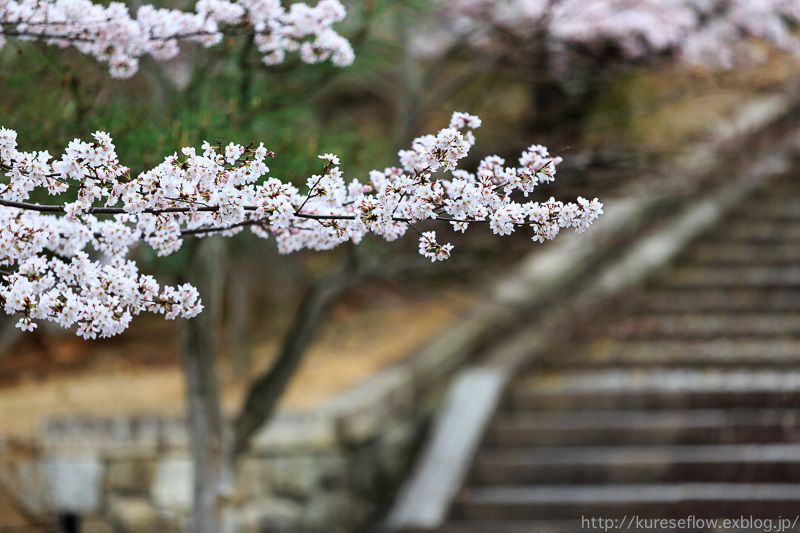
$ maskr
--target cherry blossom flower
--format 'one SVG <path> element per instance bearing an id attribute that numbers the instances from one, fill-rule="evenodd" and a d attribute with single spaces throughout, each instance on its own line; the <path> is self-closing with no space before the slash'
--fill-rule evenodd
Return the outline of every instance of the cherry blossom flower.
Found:
<path id="1" fill-rule="evenodd" d="M 0 268 L 0 304 L 6 313 L 23 315 L 17 326 L 27 331 L 36 327 L 34 320 L 50 320 L 64 327 L 76 327 L 78 335 L 89 338 L 119 334 L 142 312 L 162 313 L 168 319 L 193 317 L 203 309 L 197 291 L 189 285 L 161 287 L 152 277 L 139 273 L 136 263 L 127 258 L 132 246 L 141 239 L 162 256 L 179 250 L 186 236 L 233 235 L 248 228 L 259 237 L 274 238 L 282 254 L 304 249 L 327 250 L 349 241 L 358 243 L 370 232 L 391 242 L 412 229 L 420 234 L 419 253 L 435 262 L 449 258 L 454 246 L 438 243 L 435 231 L 420 232 L 415 225 L 431 219 L 451 223 L 457 231 L 465 231 L 471 224 L 486 223 L 497 236 L 528 228 L 533 241 L 552 239 L 565 227 L 583 233 L 602 212 L 602 202 L 580 198 L 575 203 L 516 201 L 516 195 L 529 196 L 540 183 L 552 181 L 561 158 L 551 156 L 545 147 L 533 145 L 521 155 L 518 167 L 508 167 L 497 155 L 482 159 L 476 175 L 457 167 L 475 143 L 472 129 L 481 126 L 479 117 L 455 112 L 448 128 L 413 140 L 411 149 L 399 152 L 400 166 L 371 171 L 366 180 L 345 179 L 336 154 L 322 154 L 322 173 L 308 177 L 304 191 L 269 174 L 266 159 L 274 155 L 261 144 L 246 146 L 203 143 L 201 153 L 189 146 L 135 177 L 119 160 L 110 135 L 96 131 L 91 141 L 72 140 L 59 160 L 44 152 L 24 152 L 17 150 L 17 133 L 0 127 L 0 171 L 8 178 L 0 190 Z M 39 188 L 58 198 L 68 190 L 77 191 L 77 201 L 34 204 L 29 197 Z"/>

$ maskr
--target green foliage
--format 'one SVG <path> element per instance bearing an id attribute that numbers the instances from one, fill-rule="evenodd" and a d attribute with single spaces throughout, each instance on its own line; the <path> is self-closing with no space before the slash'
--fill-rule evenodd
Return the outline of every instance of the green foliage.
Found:
<path id="1" fill-rule="evenodd" d="M 5 47 L 0 54 L 0 115 L 4 126 L 17 129 L 22 146 L 59 153 L 72 137 L 86 138 L 97 129 L 108 131 L 114 138 L 123 163 L 138 171 L 158 163 L 163 157 L 186 145 L 198 146 L 204 139 L 239 142 L 262 141 L 278 156 L 270 163 L 276 176 L 302 179 L 318 169 L 317 153 L 336 152 L 347 162 L 361 162 L 360 168 L 345 168 L 346 172 L 366 171 L 372 158 L 390 144 L 375 135 L 375 124 L 369 124 L 354 107 L 360 98 L 347 88 L 356 88 L 381 69 L 398 53 L 396 43 L 390 44 L 391 36 L 376 36 L 373 31 L 393 8 L 394 3 L 365 1 L 351 6 L 346 29 L 357 48 L 358 60 L 351 69 L 341 70 L 326 64 L 307 66 L 292 58 L 284 65 L 268 68 L 260 63 L 258 53 L 246 35 L 210 50 L 188 49 L 176 60 L 165 64 L 144 60 L 140 73 L 131 80 L 111 80 L 103 66 L 72 51 L 37 44 L 21 43 Z M 185 71 L 186 82 L 174 83 L 177 71 Z"/>

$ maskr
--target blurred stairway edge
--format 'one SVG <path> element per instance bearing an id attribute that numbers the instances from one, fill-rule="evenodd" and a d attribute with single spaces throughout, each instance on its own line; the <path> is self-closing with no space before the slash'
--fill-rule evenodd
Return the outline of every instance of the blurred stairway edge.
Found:
<path id="1" fill-rule="evenodd" d="M 800 508 L 800 486 L 772 482 L 774 471 L 800 472 L 800 453 L 775 444 L 772 457 L 756 461 L 758 468 L 749 468 L 757 451 L 718 447 L 764 444 L 755 434 L 762 431 L 783 437 L 783 421 L 769 420 L 769 413 L 728 413 L 729 398 L 741 394 L 749 402 L 772 401 L 773 385 L 788 380 L 787 368 L 767 377 L 765 391 L 751 385 L 750 375 L 758 368 L 723 368 L 709 372 L 696 369 L 685 360 L 663 370 L 652 368 L 646 356 L 615 359 L 612 354 L 602 368 L 564 352 L 553 332 L 570 328 L 575 315 L 597 315 L 600 324 L 590 342 L 607 333 L 602 324 L 607 302 L 636 296 L 645 281 L 666 268 L 700 236 L 715 228 L 725 234 L 725 217 L 752 198 L 770 191 L 779 176 L 785 175 L 798 145 L 795 133 L 754 158 L 725 184 L 693 199 L 624 248 L 617 248 L 615 260 L 573 272 L 580 282 L 576 291 L 488 350 L 481 365 L 462 370 L 454 380 L 415 463 L 380 529 L 393 532 L 453 531 L 578 531 L 574 520 L 584 510 L 593 513 L 622 513 L 641 507 L 655 516 L 675 516 L 686 509 L 719 517 L 739 509 L 770 509 L 777 514 Z M 616 452 L 632 457 L 619 471 L 619 485 L 568 485 L 613 480 L 607 464 L 586 467 L 577 459 L 524 447 L 539 446 L 605 446 L 604 456 L 595 449 L 586 452 L 600 464 L 614 454 L 606 445 L 625 445 Z M 713 466 L 690 476 L 691 468 L 709 455 L 719 454 L 718 464 L 740 468 L 754 483 L 744 486 L 717 479 Z M 684 449 L 657 461 L 632 445 L 705 445 L 707 439 L 719 448 Z M 795 327 L 795 316 L 774 323 L 753 340 L 746 331 L 737 331 L 745 342 L 757 343 Z M 593 373 L 583 379 L 600 387 L 563 391 L 564 372 L 579 372 L 584 366 Z M 654 322 L 668 341 L 692 344 L 697 339 L 682 337 L 684 322 L 668 323 Z M 562 428 L 544 427 L 538 431 L 525 426 L 543 418 L 540 411 L 555 410 Z M 708 287 L 718 288 L 707 257 L 695 251 L 693 256 Z M 647 423 L 618 416 L 617 408 L 654 409 Z M 547 272 L 559 268 L 558 261 L 546 255 L 528 266 L 529 272 Z M 635 329 L 598 339 L 605 343 L 638 342 Z M 615 421 L 626 427 L 607 432 L 592 423 L 592 409 L 603 409 L 596 420 Z M 507 304 L 536 301 L 535 294 L 515 295 L 511 287 Z M 683 290 L 672 275 L 656 291 Z M 759 234 L 754 241 L 737 234 L 737 246 L 764 245 Z M 557 371 L 551 376 L 529 371 L 532 366 L 544 364 Z M 783 398 L 800 399 L 800 372 L 797 389 L 779 391 Z M 771 193 L 774 200 L 788 194 L 800 194 L 800 186 Z M 654 384 L 671 382 L 665 373 L 674 372 L 675 388 L 663 390 Z M 688 407 L 705 411 L 671 413 L 677 422 L 661 409 L 681 410 Z M 717 491 L 718 504 L 708 507 L 709 491 Z M 635 464 L 635 453 L 646 458 L 644 466 Z M 572 418 L 569 410 L 591 410 Z M 716 323 L 709 323 L 706 327 L 716 336 Z M 786 409 L 787 420 L 795 420 L 792 409 Z M 719 383 L 741 384 L 728 390 Z M 687 384 L 697 383 L 696 390 L 685 391 Z M 724 261 L 718 268 L 731 270 Z M 529 372 L 528 382 L 519 378 Z"/>

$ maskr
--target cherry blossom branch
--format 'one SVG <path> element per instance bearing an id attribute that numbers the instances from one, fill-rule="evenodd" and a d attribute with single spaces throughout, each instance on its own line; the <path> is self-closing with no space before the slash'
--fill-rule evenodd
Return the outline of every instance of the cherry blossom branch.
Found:
<path id="1" fill-rule="evenodd" d="M 53 205 L 11 201 L 0 199 L 0 205 L 25 210 L 43 213 L 56 213 L 63 214 L 67 212 L 66 208 L 63 204 Z M 162 209 L 152 208 L 148 208 L 141 211 L 142 213 L 151 214 L 167 214 L 201 212 L 218 212 L 220 207 L 201 207 L 167 207 Z M 115 214 L 124 214 L 128 212 L 123 208 L 113 207 L 96 207 L 92 206 L 83 211 L 87 214 L 102 214 L 106 215 Z M 242 206 L 243 209 L 250 211 L 255 211 L 257 206 Z"/>
<path id="2" fill-rule="evenodd" d="M 266 65 L 283 63 L 287 52 L 298 52 L 305 63 L 316 63 L 330 59 L 335 66 L 347 66 L 353 62 L 354 54 L 351 44 L 331 28 L 347 14 L 339 0 L 322 0 L 314 7 L 298 2 L 285 9 L 279 0 L 199 0 L 193 12 L 157 8 L 151 5 L 144 5 L 138 8 L 135 18 L 131 16 L 126 5 L 115 1 L 107 6 L 87 0 L 6 0 L 0 4 L 0 49 L 10 36 L 22 40 L 38 40 L 61 47 L 72 46 L 82 53 L 108 63 L 112 77 L 128 78 L 137 72 L 139 58 L 149 55 L 158 60 L 167 60 L 178 54 L 180 42 L 194 42 L 209 47 L 221 42 L 225 36 L 252 35 Z"/>
<path id="3" fill-rule="evenodd" d="M 561 157 L 552 157 L 544 146 L 532 145 L 513 167 L 495 155 L 482 159 L 475 174 L 456 168 L 475 143 L 472 130 L 481 126 L 480 118 L 455 112 L 447 129 L 415 139 L 410 149 L 399 152 L 399 166 L 369 172 L 369 180 L 345 182 L 337 155 L 322 154 L 322 174 L 308 177 L 306 192 L 267 174 L 266 158 L 274 156 L 263 145 L 203 144 L 201 153 L 187 146 L 155 167 L 136 176 L 120 163 L 109 135 L 97 131 L 92 142 L 72 140 L 61 158 L 53 161 L 48 152 L 19 152 L 14 131 L 0 127 L 0 168 L 9 181 L 0 194 L 0 264 L 11 267 L 0 275 L 0 304 L 7 313 L 22 313 L 19 328 L 34 329 L 36 319 L 52 320 L 65 327 L 77 326 L 79 335 L 88 337 L 113 335 L 125 329 L 133 316 L 144 311 L 164 314 L 168 318 L 195 316 L 202 309 L 196 289 L 187 285 L 161 288 L 151 277 L 139 275 L 136 264 L 127 259 L 131 247 L 142 239 L 163 256 L 180 249 L 185 235 L 234 234 L 247 227 L 258 236 L 275 239 L 282 254 L 302 249 L 327 250 L 349 241 L 358 243 L 368 232 L 393 241 L 412 228 L 419 236 L 419 252 L 433 261 L 448 259 L 454 246 L 437 242 L 435 231 L 421 232 L 415 224 L 429 219 L 450 224 L 458 231 L 465 231 L 471 223 L 487 223 L 495 234 L 507 235 L 519 228 L 527 228 L 535 242 L 554 238 L 563 227 L 582 232 L 602 213 L 602 203 L 579 198 L 575 203 L 514 201 L 512 193 L 531 194 L 539 184 L 553 181 Z M 56 197 L 77 187 L 77 199 L 44 205 L 30 201 L 31 194 L 39 188 Z M 89 246 L 107 258 L 102 262 L 89 259 Z"/>
<path id="4" fill-rule="evenodd" d="M 23 202 L 17 202 L 0 199 L 0 206 L 3 206 L 43 213 L 57 213 L 62 214 L 66 212 L 66 208 L 62 205 L 46 205 Z M 194 208 L 188 207 L 172 207 L 160 209 L 150 208 L 143 210 L 142 213 L 151 214 L 167 214 L 200 212 L 205 213 L 215 213 L 220 211 L 220 207 L 207 206 Z M 190 230 L 185 230 L 181 233 L 188 235 L 212 232 L 222 232 L 249 225 L 269 222 L 269 218 L 259 218 L 248 220 L 228 226 L 201 228 Z M 343 215 L 298 213 L 292 215 L 300 219 L 325 221 L 330 220 L 347 220 L 352 221 L 360 218 L 355 214 Z M 439 216 L 434 219 L 443 222 L 466 223 L 490 223 L 489 218 L 458 218 L 443 216 Z M 86 208 L 85 214 L 124 214 L 128 212 L 123 208 L 96 207 Z M 417 220 L 408 217 L 392 216 L 390 221 L 408 223 Z M 247 205 L 240 207 L 246 211 L 257 211 L 260 207 Z M 520 226 L 530 226 L 530 222 L 520 221 L 513 224 Z"/>

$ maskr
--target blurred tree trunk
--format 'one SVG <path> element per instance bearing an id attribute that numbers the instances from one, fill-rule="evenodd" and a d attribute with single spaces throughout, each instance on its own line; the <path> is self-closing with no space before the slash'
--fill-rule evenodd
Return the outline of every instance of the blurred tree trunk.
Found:
<path id="1" fill-rule="evenodd" d="M 253 281 L 251 263 L 242 250 L 232 261 L 230 270 L 229 305 L 230 311 L 228 316 L 231 359 L 234 374 L 238 379 L 247 375 L 251 369 L 252 363 L 251 351 L 252 347 L 250 331 L 252 327 L 252 315 L 254 311 L 252 289 Z"/>
<path id="2" fill-rule="evenodd" d="M 14 347 L 21 337 L 22 332 L 23 331 L 16 327 L 17 317 L 13 316 L 3 315 L 0 319 L 0 356 L 6 355 Z"/>
<path id="3" fill-rule="evenodd" d="M 195 285 L 203 296 L 205 309 L 200 315 L 190 320 L 181 320 L 181 353 L 186 382 L 189 427 L 194 477 L 193 486 L 193 506 L 189 530 L 195 533 L 219 533 L 225 530 L 225 514 L 233 486 L 233 477 L 230 432 L 222 412 L 216 364 L 216 334 L 218 330 L 223 278 L 224 244 L 218 237 L 199 239 L 191 243 L 189 266 L 189 281 Z"/>
<path id="4" fill-rule="evenodd" d="M 194 284 L 204 297 L 205 310 L 194 319 L 181 321 L 181 352 L 187 388 L 188 417 L 194 477 L 193 486 L 193 506 L 190 523 L 191 533 L 220 533 L 230 530 L 228 511 L 234 487 L 236 459 L 248 449 L 254 434 L 271 419 L 280 398 L 298 369 L 308 348 L 323 324 L 333 303 L 348 289 L 380 277 L 390 277 L 423 265 L 418 259 L 385 266 L 379 262 L 369 268 L 354 268 L 351 261 L 338 273 L 319 280 L 306 291 L 284 338 L 278 357 L 269 369 L 254 380 L 247 393 L 245 402 L 232 425 L 224 418 L 216 368 L 216 335 L 218 331 L 223 281 L 224 243 L 218 238 L 211 237 L 193 241 L 190 245 L 188 281 Z"/>
<path id="5" fill-rule="evenodd" d="M 421 70 L 418 58 L 414 57 L 412 49 L 413 26 L 410 22 L 412 17 L 401 9 L 397 17 L 397 30 L 400 35 L 403 53 L 399 75 L 401 88 L 396 122 L 395 143 L 399 148 L 406 148 L 419 129 L 423 119 L 420 106 L 423 89 L 422 85 Z"/>

